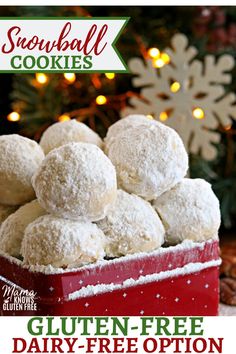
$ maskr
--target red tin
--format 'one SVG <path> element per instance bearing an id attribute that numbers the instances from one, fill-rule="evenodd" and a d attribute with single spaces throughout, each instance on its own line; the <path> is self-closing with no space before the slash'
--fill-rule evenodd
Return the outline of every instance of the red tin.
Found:
<path id="1" fill-rule="evenodd" d="M 0 280 L 0 301 L 1 315 L 63 315 L 96 316 L 113 315 L 119 316 L 132 315 L 144 315 L 167 316 L 190 315 L 213 316 L 218 314 L 218 305 L 219 301 L 218 290 L 218 271 L 219 257 L 218 242 L 214 240 L 203 243 L 193 243 L 188 241 L 174 247 L 164 248 L 151 253 L 122 257 L 112 261 L 105 261 L 73 270 L 47 274 L 42 271 L 34 271 L 22 265 L 20 261 L 1 255 L 0 260 L 1 275 Z M 19 311 L 3 310 L 3 284 L 11 285 L 17 289 L 34 290 L 37 294 L 36 302 L 37 306 L 37 311 Z"/>

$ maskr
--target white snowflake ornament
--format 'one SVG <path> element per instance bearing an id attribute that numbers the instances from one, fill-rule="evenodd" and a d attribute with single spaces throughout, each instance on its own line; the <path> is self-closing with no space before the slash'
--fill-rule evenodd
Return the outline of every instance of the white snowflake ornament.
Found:
<path id="1" fill-rule="evenodd" d="M 225 95 L 224 84 L 230 83 L 231 75 L 227 72 L 232 69 L 234 65 L 234 60 L 232 56 L 228 55 L 222 55 L 218 60 L 212 55 L 206 55 L 203 62 L 195 59 L 198 50 L 194 47 L 188 47 L 188 40 L 186 36 L 182 34 L 176 34 L 171 40 L 172 48 L 168 48 L 164 51 L 170 56 L 170 63 L 164 66 L 157 71 L 153 66 L 153 62 L 150 58 L 144 61 L 139 58 L 134 58 L 130 60 L 129 65 L 130 71 L 137 76 L 133 80 L 133 86 L 141 88 L 141 97 L 132 97 L 129 102 L 131 107 L 126 107 L 122 112 L 122 116 L 136 113 L 150 115 L 175 129 L 181 136 L 188 151 L 194 153 L 200 152 L 204 158 L 209 160 L 214 158 L 216 154 L 215 148 L 211 143 L 218 143 L 221 135 L 213 130 L 221 123 L 225 128 L 231 124 L 231 118 L 236 119 L 235 95 L 232 92 Z"/>

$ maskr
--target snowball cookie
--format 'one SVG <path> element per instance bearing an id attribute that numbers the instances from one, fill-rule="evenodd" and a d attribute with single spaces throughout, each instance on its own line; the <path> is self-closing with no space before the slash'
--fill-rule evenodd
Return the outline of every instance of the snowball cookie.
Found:
<path id="1" fill-rule="evenodd" d="M 118 190 L 117 198 L 115 203 L 109 211 L 106 217 L 97 223 L 98 227 L 102 230 L 107 238 L 106 253 L 108 256 L 113 257 L 136 253 L 139 252 L 149 252 L 161 246 L 164 241 L 164 228 L 156 212 L 149 203 L 135 195 L 129 194 L 122 190 Z"/>
<path id="2" fill-rule="evenodd" d="M 148 117 L 144 115 L 140 115 L 136 114 L 138 115 L 130 115 L 126 117 L 119 120 L 115 123 L 109 127 L 107 134 L 104 140 L 105 142 L 105 149 L 107 149 L 113 139 L 115 139 L 121 133 L 127 129 L 134 127 L 140 124 L 152 124 L 152 119 L 146 118 Z"/>
<path id="3" fill-rule="evenodd" d="M 47 155 L 44 161 L 36 173 L 33 177 L 33 183 L 39 203 L 50 213 L 56 216 L 79 221 L 96 221 L 105 217 L 108 209 L 115 199 L 117 191 L 115 168 L 105 154 L 95 145 L 84 143 L 70 143 L 52 151 Z"/>
<path id="4" fill-rule="evenodd" d="M 219 202 L 212 190 L 209 183 L 201 179 L 184 179 L 172 189 L 155 200 L 153 204 L 156 210 L 159 214 L 166 230 L 166 235 L 167 241 L 171 244 L 176 244 L 186 239 L 189 239 L 195 241 L 204 241 L 211 238 L 217 237 L 217 233 L 220 225 L 221 216 L 220 215 Z"/>
<path id="5" fill-rule="evenodd" d="M 2 224 L 0 228 L 0 249 L 4 252 L 12 256 L 18 257 L 21 255 L 20 250 L 23 237 L 25 229 L 28 225 L 30 223 L 40 216 L 44 215 L 46 212 L 39 204 L 37 200 L 35 200 L 21 207 L 13 214 L 8 217 Z"/>
<path id="6" fill-rule="evenodd" d="M 12 135 L 6 135 L 0 136 L 0 204 L 7 205 L 18 205 L 23 204 L 35 198 L 35 194 L 31 182 L 32 176 L 43 160 L 44 158 L 44 154 L 40 146 L 34 141 L 24 137 L 14 134 Z"/>
<path id="7" fill-rule="evenodd" d="M 75 120 L 69 120 L 71 121 L 59 122 L 54 124 L 49 127 L 43 134 L 40 141 L 40 145 L 46 154 L 47 154 L 52 150 L 59 147 L 71 142 L 84 142 L 94 144 L 102 148 L 103 143 L 102 140 L 97 133 L 96 133 L 86 125 L 82 123 Z"/>
<path id="8" fill-rule="evenodd" d="M 0 225 L 1 227 L 1 223 L 11 214 L 14 213 L 17 209 L 17 207 L 16 206 L 12 206 L 0 205 Z"/>
<path id="9" fill-rule="evenodd" d="M 24 259 L 24 263 L 32 265 L 51 265 L 55 267 L 74 267 L 93 262 L 103 258 L 105 255 L 104 249 L 105 243 L 105 237 L 103 233 L 96 225 L 89 222 L 82 223 L 75 221 L 61 219 L 50 215 L 46 215 L 37 219 L 26 228 L 25 235 L 22 244 L 22 254 Z"/>
<path id="10" fill-rule="evenodd" d="M 186 174 L 188 167 L 188 156 L 182 141 L 178 134 L 172 129 L 156 121 L 152 121 L 152 124 L 140 124 L 125 130 L 121 133 L 109 144 L 107 154 L 116 168 L 119 187 L 131 193 L 137 194 L 147 200 L 154 199 L 177 184 Z"/>

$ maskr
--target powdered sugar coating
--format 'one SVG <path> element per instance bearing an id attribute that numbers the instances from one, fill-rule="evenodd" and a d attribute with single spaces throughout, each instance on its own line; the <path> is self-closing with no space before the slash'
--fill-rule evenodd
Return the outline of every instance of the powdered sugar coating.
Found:
<path id="1" fill-rule="evenodd" d="M 139 124 L 125 130 L 109 143 L 107 147 L 107 152 L 108 156 L 116 167 L 118 182 L 119 187 L 127 191 L 138 195 L 148 200 L 154 199 L 177 184 L 186 174 L 188 167 L 188 157 L 182 141 L 178 134 L 172 129 L 156 121 L 152 121 L 152 124 Z"/>
<path id="2" fill-rule="evenodd" d="M 45 214 L 46 212 L 39 204 L 37 200 L 35 200 L 29 203 L 28 203 L 21 207 L 14 213 L 9 216 L 2 224 L 0 228 L 0 249 L 8 254 L 12 256 L 18 257 L 22 254 L 20 252 L 21 244 L 26 227 L 38 217 Z"/>
<path id="3" fill-rule="evenodd" d="M 96 225 L 89 222 L 83 223 L 54 217 L 50 215 L 46 215 L 37 219 L 26 228 L 21 251 L 24 259 L 23 263 L 31 265 L 50 265 L 56 267 L 74 267 L 93 262 L 103 258 L 105 254 L 104 250 L 105 242 L 105 238 L 103 233 Z"/>
<path id="4" fill-rule="evenodd" d="M 40 146 L 34 141 L 24 137 L 14 134 L 12 135 L 6 135 L 0 136 L 0 204 L 7 205 L 21 205 L 35 198 L 35 194 L 31 183 L 31 179 L 36 170 L 42 162 L 44 158 L 44 154 Z"/>
<path id="5" fill-rule="evenodd" d="M 16 211 L 18 207 L 16 206 L 12 206 L 0 205 L 0 227 L 2 223 L 8 216 Z"/>
<path id="6" fill-rule="evenodd" d="M 190 240 L 185 240 L 181 243 L 173 246 L 165 247 L 161 247 L 151 252 L 141 252 L 107 260 L 107 259 L 98 260 L 97 262 L 89 264 L 83 265 L 79 270 L 86 271 L 91 271 L 96 272 L 97 269 L 101 270 L 109 264 L 115 265 L 120 264 L 123 266 L 128 262 L 139 259 L 140 261 L 144 261 L 147 256 L 152 257 L 157 257 L 162 254 L 169 254 L 169 252 L 177 252 L 186 250 L 194 252 L 197 248 L 199 251 L 203 251 L 206 243 L 211 244 L 216 240 L 211 239 L 205 242 L 194 242 Z M 56 268 L 51 265 L 43 266 L 45 265 L 28 265 L 24 264 L 21 260 L 11 256 L 5 253 L 0 249 L 0 256 L 6 258 L 10 263 L 15 264 L 29 270 L 30 272 L 46 274 L 58 274 L 76 272 L 78 271 L 78 268 Z"/>
<path id="7" fill-rule="evenodd" d="M 219 201 L 213 192 L 209 183 L 201 179 L 188 179 L 184 179 L 172 189 L 162 195 L 154 201 L 153 205 L 160 216 L 166 230 L 166 239 L 171 244 L 175 244 L 187 239 L 195 241 L 204 241 L 217 236 L 221 218 L 220 214 Z"/>
<path id="8" fill-rule="evenodd" d="M 119 120 L 109 127 L 107 134 L 104 140 L 105 144 L 105 150 L 107 151 L 108 148 L 112 141 L 118 137 L 120 133 L 121 133 L 127 129 L 134 127 L 140 124 L 152 124 L 152 120 L 151 120 L 144 115 L 134 114 L 136 115 L 129 115 L 126 117 Z"/>
<path id="9" fill-rule="evenodd" d="M 207 262 L 201 263 L 189 263 L 185 265 L 181 268 L 177 268 L 169 271 L 162 271 L 158 273 L 150 274 L 144 276 L 140 276 L 138 280 L 131 278 L 126 280 L 120 284 L 116 284 L 112 283 L 108 284 L 88 285 L 74 292 L 70 293 L 68 297 L 69 301 L 72 301 L 81 298 L 95 296 L 99 294 L 103 294 L 109 292 L 113 292 L 117 290 L 123 289 L 124 290 L 131 287 L 136 287 L 142 284 L 147 284 L 153 282 L 158 282 L 165 279 L 169 279 L 194 273 L 202 271 L 203 269 L 207 269 L 212 267 L 216 267 L 221 264 L 221 260 L 220 259 L 216 260 L 212 260 Z"/>
<path id="10" fill-rule="evenodd" d="M 115 203 L 108 212 L 107 216 L 102 220 L 97 223 L 98 227 L 103 231 L 107 239 L 106 252 L 108 256 L 113 257 L 142 252 L 149 252 L 161 246 L 164 241 L 164 228 L 157 214 L 149 203 L 135 195 L 129 194 L 122 190 L 118 190 L 116 202 Z"/>
<path id="11" fill-rule="evenodd" d="M 47 154 L 52 150 L 59 147 L 72 142 L 82 142 L 94 144 L 101 148 L 103 144 L 102 140 L 97 133 L 96 133 L 85 124 L 78 121 L 74 119 L 69 121 L 61 122 L 56 123 L 50 126 L 43 134 L 40 141 L 40 145 L 46 154 Z"/>
<path id="12" fill-rule="evenodd" d="M 106 214 L 110 206 L 115 200 L 117 191 L 116 176 L 115 168 L 105 154 L 95 145 L 83 143 L 70 143 L 52 151 L 47 155 L 44 161 L 36 173 L 33 177 L 33 183 L 39 203 L 50 213 L 56 216 L 79 221 L 96 221 L 103 218 Z"/>

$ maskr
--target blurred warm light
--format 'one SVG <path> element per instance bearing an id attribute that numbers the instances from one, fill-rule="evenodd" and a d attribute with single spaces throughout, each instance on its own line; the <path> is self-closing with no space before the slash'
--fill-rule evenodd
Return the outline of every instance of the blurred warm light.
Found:
<path id="1" fill-rule="evenodd" d="M 172 83 L 170 87 L 170 90 L 174 93 L 178 92 L 179 91 L 181 86 L 179 82 L 176 81 Z"/>
<path id="2" fill-rule="evenodd" d="M 161 121 L 166 121 L 168 119 L 168 115 L 167 112 L 164 111 L 160 113 L 159 118 Z"/>
<path id="3" fill-rule="evenodd" d="M 36 73 L 35 77 L 36 77 L 37 82 L 41 84 L 46 84 L 48 81 L 48 76 L 43 73 Z"/>
<path id="4" fill-rule="evenodd" d="M 12 122 L 16 122 L 20 120 L 20 114 L 17 112 L 11 112 L 9 115 L 8 113 L 7 120 Z"/>
<path id="5" fill-rule="evenodd" d="M 114 79 L 115 77 L 115 73 L 105 73 L 105 76 L 110 80 Z"/>
<path id="6" fill-rule="evenodd" d="M 73 73 L 64 73 L 64 78 L 70 83 L 74 83 L 76 79 L 76 75 Z"/>
<path id="7" fill-rule="evenodd" d="M 159 49 L 154 47 L 155 48 L 150 48 L 148 51 L 148 56 L 152 58 L 156 58 L 160 56 L 160 52 Z"/>
<path id="8" fill-rule="evenodd" d="M 161 68 L 165 65 L 165 61 L 164 63 L 163 59 L 160 58 L 153 61 L 153 66 L 157 68 Z"/>
<path id="9" fill-rule="evenodd" d="M 161 53 L 161 58 L 165 64 L 168 64 L 170 62 L 170 58 L 168 54 L 166 53 Z"/>
<path id="10" fill-rule="evenodd" d="M 104 95 L 100 95 L 96 97 L 96 102 L 98 105 L 102 105 L 106 104 L 107 100 L 107 99 Z"/>
<path id="11" fill-rule="evenodd" d="M 150 114 L 146 115 L 146 116 L 148 119 L 153 120 L 155 118 Z"/>
<path id="12" fill-rule="evenodd" d="M 65 114 L 64 114 L 60 116 L 59 115 L 58 121 L 61 122 L 69 121 L 71 119 L 70 116 L 69 116 Z"/>
<path id="13" fill-rule="evenodd" d="M 199 119 L 203 119 L 205 116 L 204 112 L 201 108 L 197 107 L 198 108 L 193 109 L 193 113 L 192 111 L 194 118 Z"/>
<path id="14" fill-rule="evenodd" d="M 227 131 L 228 131 L 232 128 L 232 124 L 230 124 L 226 126 L 223 128 Z"/>

